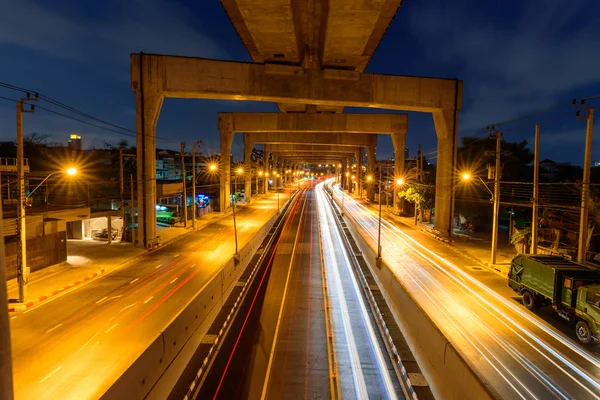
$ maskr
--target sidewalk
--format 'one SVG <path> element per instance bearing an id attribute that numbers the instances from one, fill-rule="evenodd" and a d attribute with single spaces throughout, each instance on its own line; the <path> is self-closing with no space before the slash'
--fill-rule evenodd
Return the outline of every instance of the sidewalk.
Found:
<path id="1" fill-rule="evenodd" d="M 382 211 L 387 220 L 399 222 L 408 227 L 422 232 L 443 242 L 447 246 L 478 263 L 503 275 L 507 275 L 510 269 L 510 264 L 513 257 L 517 255 L 516 249 L 509 243 L 507 232 L 500 232 L 499 235 L 496 264 L 490 264 L 491 254 L 491 232 L 486 232 L 476 235 L 470 235 L 457 229 L 451 241 L 438 235 L 430 226 L 424 224 L 414 225 L 414 217 L 405 217 L 392 214 L 391 208 L 388 210 L 384 207 Z M 370 203 L 362 198 L 361 202 L 375 212 L 378 212 L 378 203 Z"/>
<path id="2" fill-rule="evenodd" d="M 140 256 L 147 253 L 143 248 L 135 247 L 130 243 L 123 243 L 116 241 L 109 245 L 106 241 L 88 240 L 68 240 L 67 247 L 67 261 L 31 273 L 27 287 L 27 302 L 23 304 L 15 303 L 18 298 L 18 286 L 17 279 L 6 281 L 10 312 L 21 311 L 57 295 L 84 285 L 97 277 L 107 273 Z M 179 239 L 192 232 L 191 221 L 188 221 L 188 228 L 180 227 L 168 227 L 158 226 L 157 230 L 160 237 L 161 247 Z M 224 213 L 212 212 L 196 219 L 196 231 L 220 219 L 230 215 L 231 211 Z"/>

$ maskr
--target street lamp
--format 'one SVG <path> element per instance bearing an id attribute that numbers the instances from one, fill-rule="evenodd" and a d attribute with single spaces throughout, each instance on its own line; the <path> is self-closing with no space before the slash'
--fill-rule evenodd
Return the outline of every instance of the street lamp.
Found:
<path id="1" fill-rule="evenodd" d="M 26 247 L 26 233 L 25 208 L 27 200 L 33 193 L 53 175 L 61 172 L 71 176 L 78 174 L 76 167 L 71 167 L 63 171 L 56 171 L 51 173 L 47 176 L 27 195 L 21 190 L 19 197 L 19 219 L 17 224 L 19 237 L 17 256 L 18 291 L 19 299 L 19 303 L 24 303 L 27 297 L 27 286 L 29 278 L 29 267 L 27 266 Z"/>
<path id="2" fill-rule="evenodd" d="M 215 163 L 210 163 L 208 166 L 209 171 L 212 172 L 216 172 L 218 168 L 217 164 Z"/>
<path id="3" fill-rule="evenodd" d="M 232 208 L 233 218 L 234 231 L 235 245 L 235 254 L 237 257 L 238 253 L 238 241 L 237 232 L 236 217 L 235 208 L 236 200 L 236 196 L 234 192 L 233 199 L 233 204 Z M 243 174 L 244 170 L 240 167 L 235 170 L 236 174 L 235 175 L 235 186 L 237 190 L 237 178 L 238 176 Z"/>

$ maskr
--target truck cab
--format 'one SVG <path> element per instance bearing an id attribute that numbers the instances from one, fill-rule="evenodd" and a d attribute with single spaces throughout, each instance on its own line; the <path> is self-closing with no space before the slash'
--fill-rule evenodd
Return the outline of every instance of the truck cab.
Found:
<path id="1" fill-rule="evenodd" d="M 591 285 L 578 288 L 576 307 L 575 312 L 580 319 L 586 321 L 589 331 L 586 326 L 576 326 L 576 332 L 579 338 L 587 338 L 599 341 L 600 325 L 600 285 Z"/>

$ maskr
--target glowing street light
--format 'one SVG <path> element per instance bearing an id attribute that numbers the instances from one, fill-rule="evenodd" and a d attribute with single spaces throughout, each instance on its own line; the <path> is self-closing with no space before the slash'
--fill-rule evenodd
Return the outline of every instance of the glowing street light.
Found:
<path id="1" fill-rule="evenodd" d="M 367 181 L 370 182 L 373 180 L 373 176 L 372 175 L 368 175 L 367 177 Z"/>
<path id="2" fill-rule="evenodd" d="M 465 172 L 461 174 L 461 179 L 464 181 L 470 181 L 472 179 L 472 175 L 468 172 Z"/>
<path id="3" fill-rule="evenodd" d="M 217 164 L 215 163 L 210 163 L 208 166 L 209 171 L 212 172 L 216 172 L 218 168 Z"/>
<path id="4" fill-rule="evenodd" d="M 404 179 L 400 178 L 398 178 L 396 182 L 397 185 L 400 186 L 404 184 L 404 182 L 405 184 Z"/>
<path id="5" fill-rule="evenodd" d="M 67 176 L 68 175 L 73 176 L 77 174 L 78 172 L 77 168 L 75 167 L 70 167 L 66 169 Z"/>

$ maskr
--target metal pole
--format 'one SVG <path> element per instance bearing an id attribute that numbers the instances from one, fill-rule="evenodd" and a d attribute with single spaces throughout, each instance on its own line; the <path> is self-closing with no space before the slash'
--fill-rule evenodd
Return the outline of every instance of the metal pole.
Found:
<path id="1" fill-rule="evenodd" d="M 538 239 L 539 217 L 539 157 L 540 125 L 536 123 L 535 129 L 534 152 L 534 166 L 533 189 L 533 208 L 532 213 L 531 236 L 531 248 L 530 252 L 533 254 L 537 254 L 537 243 Z"/>
<path id="2" fill-rule="evenodd" d="M 491 260 L 491 264 L 495 264 L 497 256 L 498 233 L 499 217 L 500 193 L 500 179 L 501 157 L 501 131 L 496 132 L 495 171 L 493 205 L 493 226 L 492 237 Z"/>
<path id="3" fill-rule="evenodd" d="M 382 183 L 381 174 L 381 166 L 380 164 L 379 171 L 379 206 L 378 227 L 378 248 L 377 259 L 381 259 L 382 252 L 381 243 L 381 226 L 382 212 L 381 191 L 381 181 Z"/>
<path id="4" fill-rule="evenodd" d="M 236 217 L 235 207 L 236 201 L 236 197 L 234 193 L 233 200 L 233 208 L 232 206 L 233 214 L 234 236 L 235 238 L 235 255 L 238 255 L 238 240 L 237 236 Z M 236 173 L 235 181 L 236 187 L 237 185 L 237 175 Z"/>
<path id="5" fill-rule="evenodd" d="M 135 232 L 135 204 L 134 199 L 135 201 L 134 194 L 134 178 L 133 174 L 130 174 L 131 190 L 131 204 L 130 208 L 131 218 L 131 231 L 132 245 L 134 246 L 136 245 Z"/>
<path id="6" fill-rule="evenodd" d="M 341 192 L 342 192 L 342 201 L 341 216 L 344 216 L 344 201 L 345 197 L 343 189 Z"/>
<path id="7" fill-rule="evenodd" d="M 590 172 L 592 151 L 593 125 L 594 110 L 591 108 L 587 108 L 587 114 L 586 119 L 587 123 L 586 128 L 586 143 L 584 159 L 582 189 L 580 227 L 579 233 L 578 254 L 577 259 L 579 263 L 583 263 L 586 259 L 588 224 L 589 195 L 590 189 Z"/>
<path id="8" fill-rule="evenodd" d="M 29 275 L 29 269 L 27 265 L 26 252 L 26 231 L 25 208 L 26 197 L 25 190 L 24 165 L 23 121 L 22 116 L 24 102 L 21 100 L 16 103 L 17 135 L 17 176 L 18 186 L 17 193 L 19 200 L 17 219 L 18 247 L 17 252 L 17 266 L 19 297 L 19 302 L 24 303 L 27 297 L 27 286 Z"/>
<path id="9" fill-rule="evenodd" d="M 6 283 L 6 262 L 4 240 L 3 234 L 0 241 L 0 331 L 0 398 L 9 400 L 13 398 L 13 379 L 10 330 L 8 307 L 7 301 L 8 297 Z M 2 208 L 0 204 L 0 232 L 3 232 L 3 221 Z"/>
<path id="10" fill-rule="evenodd" d="M 122 147 L 119 151 L 120 178 L 120 196 L 121 204 L 120 202 L 121 210 L 122 227 L 121 242 L 124 240 L 126 224 L 125 214 L 125 210 L 124 187 L 124 169 L 123 152 Z"/>
<path id="11" fill-rule="evenodd" d="M 196 141 L 192 145 L 192 215 L 192 227 L 195 231 L 196 227 L 196 213 L 197 209 L 196 202 Z"/>
<path id="12" fill-rule="evenodd" d="M 184 227 L 187 227 L 187 218 L 188 220 L 187 211 L 187 195 L 186 182 L 185 159 L 185 142 L 181 142 L 180 147 L 181 170 L 182 182 L 182 203 L 183 211 Z"/>

